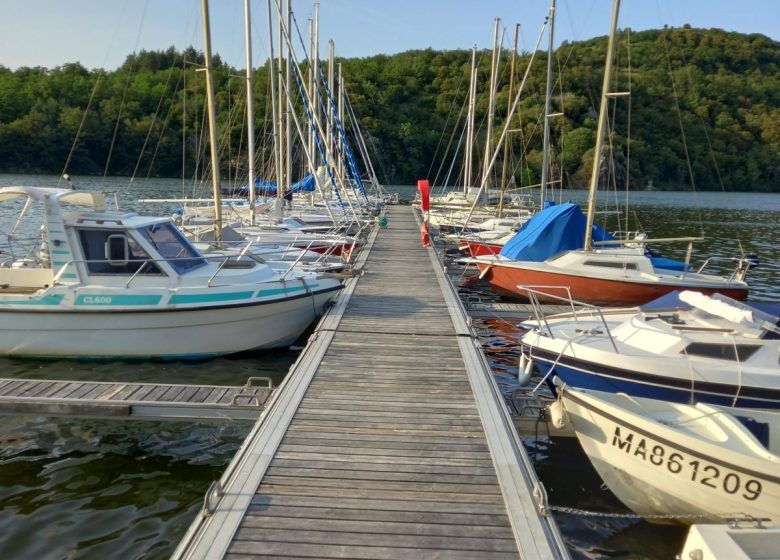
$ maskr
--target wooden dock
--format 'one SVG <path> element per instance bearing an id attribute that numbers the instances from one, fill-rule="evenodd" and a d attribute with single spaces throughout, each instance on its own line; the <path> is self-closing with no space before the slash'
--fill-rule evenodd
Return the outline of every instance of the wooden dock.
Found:
<path id="1" fill-rule="evenodd" d="M 120 418 L 157 419 L 179 420 L 196 419 L 256 420 L 273 391 L 269 378 L 250 378 L 244 386 L 194 385 L 147 383 L 126 383 L 23 379 L 0 379 L 0 414 L 36 414 Z"/>
<path id="2" fill-rule="evenodd" d="M 244 558 L 248 557 L 321 558 L 518 558 L 529 559 L 568 558 L 568 554 L 552 517 L 544 511 L 544 493 L 514 429 L 504 402 L 458 298 L 433 250 L 421 248 L 419 228 L 410 206 L 388 208 L 389 228 L 373 232 L 358 262 L 365 274 L 349 280 L 334 306 L 329 310 L 221 479 L 207 493 L 203 508 L 174 554 L 174 558 Z"/>

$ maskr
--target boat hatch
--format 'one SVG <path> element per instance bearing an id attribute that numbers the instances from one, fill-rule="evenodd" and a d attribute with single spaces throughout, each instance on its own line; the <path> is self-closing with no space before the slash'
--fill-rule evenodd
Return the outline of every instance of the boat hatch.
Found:
<path id="1" fill-rule="evenodd" d="M 691 342 L 681 352 L 691 356 L 697 356 L 709 358 L 745 362 L 762 347 L 759 345 L 753 345 L 728 343 L 724 344 L 718 343 Z"/>
<path id="2" fill-rule="evenodd" d="M 76 224 L 83 224 L 90 223 L 99 225 L 110 224 L 122 225 L 129 220 L 138 216 L 136 213 L 128 212 L 119 214 L 114 212 L 108 213 L 93 212 L 83 215 L 76 219 Z"/>
<path id="3" fill-rule="evenodd" d="M 735 418 L 755 437 L 757 441 L 767 449 L 769 449 L 769 422 L 761 422 L 751 417 L 734 414 Z"/>
<path id="4" fill-rule="evenodd" d="M 583 262 L 583 266 L 592 266 L 606 268 L 617 269 L 638 270 L 638 267 L 636 263 L 631 263 L 616 261 L 605 261 L 587 260 Z"/>

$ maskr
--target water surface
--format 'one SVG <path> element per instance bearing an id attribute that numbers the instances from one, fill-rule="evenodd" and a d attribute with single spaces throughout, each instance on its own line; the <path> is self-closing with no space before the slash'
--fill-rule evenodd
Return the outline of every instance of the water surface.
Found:
<path id="1" fill-rule="evenodd" d="M 199 510 L 206 490 L 221 474 L 251 426 L 238 422 L 209 423 L 63 419 L 40 416 L 0 416 L 0 558 L 168 558 Z M 704 232 L 706 240 L 697 245 L 696 255 L 712 255 L 724 258 L 755 251 L 763 262 L 749 277 L 752 299 L 779 301 L 776 235 L 780 216 L 780 195 L 751 194 L 639 192 L 631 196 L 631 213 L 653 237 L 688 236 Z M 296 357 L 296 351 L 282 350 L 194 362 L 52 361 L 0 359 L 0 376 L 46 379 L 80 379 L 186 383 L 243 384 L 250 375 L 269 375 L 280 381 Z M 597 559 L 617 558 L 671 558 L 679 549 L 686 530 L 673 526 L 658 526 L 637 520 L 584 517 L 570 514 L 555 515 L 575 557 Z M 525 438 L 552 504 L 623 513 L 622 505 L 605 489 L 575 441 L 542 438 Z M 205 189 L 175 180 L 110 178 L 105 180 L 74 178 L 79 188 L 113 190 L 121 208 L 165 215 L 176 210 L 177 204 L 139 204 L 136 199 L 150 197 L 209 196 Z M 475 323 L 501 388 L 508 393 L 515 389 L 518 330 L 510 321 L 492 320 Z M 465 299 L 488 301 L 499 299 L 488 286 L 451 264 L 449 270 Z M 0 175 L 0 185 L 66 186 L 55 177 Z M 15 216 L 0 211 L 0 246 Z M 564 192 L 565 199 L 584 201 L 583 191 Z M 684 256 L 685 247 L 663 249 L 669 256 Z M 414 187 L 400 187 L 403 197 L 413 198 Z"/>

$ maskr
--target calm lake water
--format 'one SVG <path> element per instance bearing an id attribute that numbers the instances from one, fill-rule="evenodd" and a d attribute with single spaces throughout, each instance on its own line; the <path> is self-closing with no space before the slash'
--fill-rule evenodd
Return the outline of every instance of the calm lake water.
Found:
<path id="1" fill-rule="evenodd" d="M 168 558 L 201 506 L 203 495 L 213 480 L 218 478 L 251 427 L 245 423 L 114 421 L 51 418 L 40 416 L 0 416 L 0 558 Z M 761 266 L 750 273 L 751 299 L 780 301 L 777 235 L 780 216 L 780 195 L 705 193 L 694 196 L 689 193 L 640 192 L 631 197 L 632 211 L 652 237 L 691 236 L 704 232 L 707 240 L 697 245 L 696 254 L 729 257 L 752 251 L 760 256 Z M 293 350 L 248 354 L 193 363 L 36 361 L 0 359 L 0 377 L 243 384 L 250 375 L 269 375 L 280 381 L 297 355 Z M 556 515 L 575 557 L 597 559 L 616 558 L 671 558 L 679 549 L 686 530 L 632 520 Z M 625 512 L 619 502 L 604 489 L 575 440 L 550 439 L 525 439 L 552 503 L 601 511 Z M 74 178 L 79 188 L 115 190 L 121 207 L 162 215 L 175 210 L 175 205 L 141 205 L 135 200 L 145 197 L 209 196 L 202 190 L 176 180 L 139 180 Z M 495 320 L 476 324 L 500 386 L 508 392 L 515 388 L 518 330 L 513 324 Z M 486 285 L 454 267 L 450 271 L 464 298 L 489 301 L 497 299 Z M 0 186 L 15 185 L 57 186 L 57 177 L 0 175 Z M 0 214 L 0 238 L 12 226 L 14 216 Z M 566 200 L 584 201 L 584 192 L 563 193 Z M 407 198 L 413 197 L 413 187 L 391 187 Z M 667 248 L 663 253 L 683 257 L 684 248 Z"/>

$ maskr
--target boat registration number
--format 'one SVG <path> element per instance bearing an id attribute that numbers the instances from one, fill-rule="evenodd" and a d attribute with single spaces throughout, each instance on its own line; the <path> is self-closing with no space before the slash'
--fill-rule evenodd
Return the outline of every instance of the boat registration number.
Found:
<path id="1" fill-rule="evenodd" d="M 751 478 L 747 478 L 737 473 L 696 458 L 689 457 L 676 451 L 671 450 L 665 446 L 626 430 L 621 430 L 620 426 L 616 425 L 611 444 L 618 449 L 635 458 L 641 459 L 653 466 L 663 469 L 672 474 L 689 478 L 693 482 L 714 489 L 718 489 L 730 495 L 738 495 L 749 501 L 754 501 L 761 495 L 762 489 L 761 481 Z"/>

